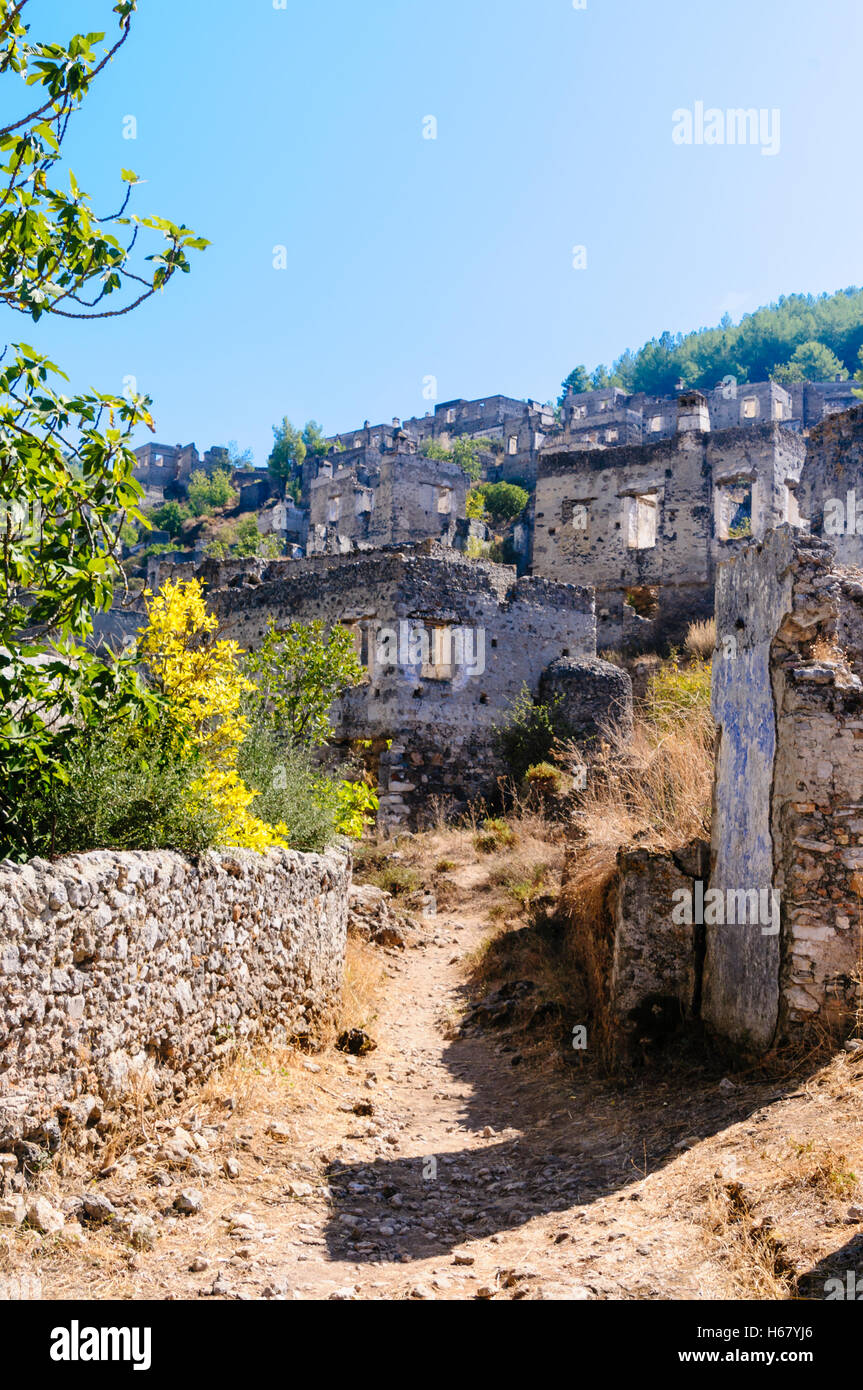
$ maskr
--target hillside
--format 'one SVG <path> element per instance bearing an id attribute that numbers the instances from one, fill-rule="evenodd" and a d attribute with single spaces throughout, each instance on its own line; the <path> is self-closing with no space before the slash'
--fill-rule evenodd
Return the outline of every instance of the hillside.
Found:
<path id="1" fill-rule="evenodd" d="M 583 366 L 576 367 L 563 382 L 563 395 L 570 384 L 578 391 L 616 385 L 627 391 L 661 395 L 673 392 L 679 381 L 692 388 L 714 387 L 726 375 L 741 381 L 764 381 L 771 378 L 782 381 L 825 380 L 853 375 L 861 366 L 860 352 L 863 344 L 863 290 L 853 287 L 831 295 L 789 295 L 744 317 L 736 326 L 727 314 L 717 327 L 699 329 L 685 335 L 666 331 L 634 352 L 627 350 L 609 368 L 601 364 L 591 373 Z"/>

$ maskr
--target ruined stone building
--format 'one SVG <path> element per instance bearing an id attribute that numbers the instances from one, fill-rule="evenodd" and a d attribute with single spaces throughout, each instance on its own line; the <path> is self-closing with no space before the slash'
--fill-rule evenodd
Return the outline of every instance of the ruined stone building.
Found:
<path id="1" fill-rule="evenodd" d="M 860 994 L 861 906 L 863 871 L 863 576 L 850 576 L 838 566 L 831 545 L 785 527 L 770 533 L 761 545 L 751 545 L 719 570 L 717 597 L 717 651 L 714 663 L 713 707 L 719 731 L 710 888 L 771 890 L 781 911 L 759 930 L 739 923 L 706 924 L 703 1016 L 713 1031 L 746 1050 L 758 1052 L 817 1020 L 831 1034 L 852 1027 Z"/>
<path id="2" fill-rule="evenodd" d="M 228 451 L 222 447 L 211 447 L 201 458 L 194 444 L 170 446 L 153 443 L 149 443 L 134 450 L 137 462 L 132 474 L 145 490 L 147 505 L 157 505 L 166 500 L 179 499 L 185 496 L 187 483 L 192 473 L 199 470 L 210 472 L 231 467 Z"/>
<path id="3" fill-rule="evenodd" d="M 860 1020 L 863 934 L 863 576 L 839 564 L 829 543 L 784 524 L 727 556 L 718 567 L 716 605 L 717 638 L 712 667 L 712 710 L 718 728 L 711 843 L 697 841 L 669 851 L 622 848 L 600 912 L 586 920 L 575 938 L 576 957 L 589 980 L 602 1047 L 610 1057 L 634 1059 L 666 1032 L 697 1025 L 735 1053 L 754 1058 L 777 1046 L 846 1038 Z"/>
<path id="4" fill-rule="evenodd" d="M 829 539 L 841 563 L 863 565 L 863 405 L 859 404 L 843 414 L 829 416 L 824 422 L 812 430 L 807 442 L 807 458 L 799 491 L 801 512 L 808 519 L 813 534 Z"/>
<path id="5" fill-rule="evenodd" d="M 420 447 L 426 440 L 450 449 L 455 438 L 489 440 L 495 445 L 494 456 L 488 475 L 492 479 L 535 481 L 539 451 L 547 435 L 558 427 L 553 408 L 530 400 L 526 401 L 499 395 L 478 400 L 459 399 L 436 405 L 434 412 L 404 420 L 395 417 L 390 425 L 371 425 L 367 420 L 362 428 L 333 436 L 327 441 L 330 445 L 350 451 L 366 448 L 380 449 L 394 430 L 401 431 Z"/>
<path id="6" fill-rule="evenodd" d="M 771 526 L 798 519 L 796 496 L 806 448 L 802 438 L 775 422 L 711 431 L 707 399 L 699 391 L 682 394 L 676 406 L 676 432 L 647 445 L 636 444 L 596 450 L 569 449 L 562 443 L 549 444 L 541 456 L 536 494 L 533 573 L 551 580 L 595 587 L 599 648 L 638 649 L 667 642 L 681 643 L 690 622 L 712 615 L 716 564 L 743 539 L 762 537 Z"/>
<path id="7" fill-rule="evenodd" d="M 417 452 L 415 440 L 397 430 L 376 445 L 366 444 L 348 452 L 331 454 L 327 459 L 318 461 L 318 472 L 310 486 L 308 554 L 344 554 L 363 546 L 370 548 L 438 537 L 453 530 L 456 522 L 466 517 L 466 498 L 470 483 L 464 471 L 454 463 L 426 458 Z"/>
<path id="8" fill-rule="evenodd" d="M 785 387 L 776 382 L 740 383 L 730 377 L 712 389 L 701 392 L 706 410 L 706 429 L 723 430 L 777 423 L 794 432 L 805 433 L 833 414 L 849 409 L 855 402 L 853 381 L 795 383 Z M 562 446 L 571 449 L 609 448 L 650 443 L 677 433 L 677 396 L 653 396 L 642 393 L 628 394 L 620 388 L 612 387 L 604 390 L 579 393 L 569 390 L 561 408 Z"/>
<path id="9" fill-rule="evenodd" d="M 451 807 L 464 808 L 472 798 L 493 794 L 501 767 L 494 731 L 525 685 L 535 697 L 548 688 L 561 697 L 572 734 L 590 740 L 608 720 L 631 718 L 631 688 L 628 676 L 617 667 L 597 660 L 593 594 L 587 589 L 531 577 L 519 578 L 512 567 L 465 559 L 451 549 L 430 541 L 411 548 L 390 548 L 338 557 L 319 556 L 297 561 L 206 562 L 198 572 L 225 635 L 252 649 L 263 639 L 270 617 L 279 626 L 317 619 L 352 630 L 367 677 L 334 708 L 337 740 L 372 740 L 377 753 L 382 824 L 417 823 L 435 794 Z"/>

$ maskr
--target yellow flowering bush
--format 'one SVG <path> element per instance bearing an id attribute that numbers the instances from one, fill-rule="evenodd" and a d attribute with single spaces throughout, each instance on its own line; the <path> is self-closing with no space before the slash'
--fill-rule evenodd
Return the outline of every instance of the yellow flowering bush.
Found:
<path id="1" fill-rule="evenodd" d="M 241 711 L 244 697 L 255 692 L 255 686 L 242 672 L 243 649 L 234 641 L 214 638 L 219 620 L 207 610 L 200 582 L 196 580 L 168 582 L 157 596 L 148 595 L 148 623 L 139 633 L 138 650 L 156 685 L 169 702 L 177 740 L 195 748 L 204 758 L 204 771 L 190 791 L 213 805 L 220 819 L 220 843 L 259 851 L 288 844 L 288 829 L 282 822 L 272 827 L 248 810 L 258 793 L 245 785 L 237 769 L 239 751 L 248 730 L 248 721 Z"/>

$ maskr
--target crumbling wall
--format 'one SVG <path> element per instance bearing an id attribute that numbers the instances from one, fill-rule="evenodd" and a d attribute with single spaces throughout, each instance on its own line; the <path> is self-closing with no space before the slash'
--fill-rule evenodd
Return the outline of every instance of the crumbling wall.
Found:
<path id="1" fill-rule="evenodd" d="M 461 468 L 444 460 L 427 459 L 413 452 L 383 453 L 365 448 L 359 456 L 334 469 L 329 459 L 311 484 L 310 524 L 308 546 L 310 554 L 345 554 L 360 546 L 372 549 L 391 544 L 409 543 L 437 537 L 454 528 L 457 521 L 465 517 L 469 480 Z"/>
<path id="2" fill-rule="evenodd" d="M 577 852 L 564 877 L 563 903 L 568 919 L 572 954 L 585 980 L 590 1004 L 591 1024 L 601 1054 L 607 1062 L 646 1061 L 652 1051 L 693 1023 L 699 1016 L 704 929 L 696 920 L 700 889 L 702 896 L 709 870 L 709 844 L 699 839 L 675 852 L 622 847 L 613 866 L 604 876 L 596 869 L 579 879 Z"/>
<path id="3" fill-rule="evenodd" d="M 844 413 L 830 415 L 811 432 L 807 444 L 806 463 L 798 490 L 800 511 L 809 521 L 813 534 L 828 540 L 834 546 L 839 562 L 853 565 L 863 565 L 863 406 L 858 406 Z"/>
<path id="4" fill-rule="evenodd" d="M 593 585 L 596 591 L 598 645 L 636 650 L 669 642 L 681 643 L 690 622 L 712 615 L 716 563 L 747 540 L 794 516 L 793 485 L 799 477 L 804 455 L 803 440 L 776 425 L 719 432 L 689 429 L 647 446 L 606 450 L 544 453 L 540 459 L 534 542 L 534 572 L 557 581 Z"/>
<path id="5" fill-rule="evenodd" d="M 339 701 L 331 712 L 339 740 L 375 740 L 380 752 L 381 822 L 417 821 L 434 795 L 461 807 L 476 796 L 493 794 L 501 767 L 495 731 L 525 686 L 537 699 L 544 671 L 559 659 L 576 664 L 567 679 L 571 710 L 575 712 L 585 694 L 578 726 L 589 737 L 597 732 L 600 721 L 631 715 L 631 685 L 620 669 L 596 660 L 596 632 L 592 592 L 536 577 L 518 577 L 515 568 L 466 558 L 449 548 L 429 541 L 420 546 L 290 562 L 209 562 L 200 569 L 210 604 L 227 636 L 252 649 L 262 640 L 270 617 L 279 625 L 317 619 L 350 627 L 367 674 L 365 681 Z"/>
<path id="6" fill-rule="evenodd" d="M 202 1080 L 231 1046 L 264 1030 L 285 1037 L 309 1035 L 337 1002 L 341 987 L 351 873 L 348 859 L 336 853 L 319 856 L 276 850 L 264 855 L 234 850 L 207 853 L 195 864 L 172 852 L 132 853 L 97 852 L 20 865 L 0 864 L 0 1151 L 28 1138 L 55 1148 L 63 1126 L 84 1127 L 94 1113 L 123 1099 L 132 1090 L 155 1099 L 183 1092 L 190 1082 Z"/>
<path id="7" fill-rule="evenodd" d="M 717 657 L 714 663 L 714 710 L 720 729 L 713 829 L 714 868 L 710 888 L 772 894 L 771 911 L 754 922 L 707 925 L 703 1014 L 709 1027 L 744 1051 L 756 1052 L 800 1034 L 808 1025 L 839 1036 L 853 1024 L 860 997 L 861 915 L 863 852 L 863 588 L 859 577 L 837 567 L 833 550 L 825 541 L 782 527 L 720 569 L 717 592 Z"/>

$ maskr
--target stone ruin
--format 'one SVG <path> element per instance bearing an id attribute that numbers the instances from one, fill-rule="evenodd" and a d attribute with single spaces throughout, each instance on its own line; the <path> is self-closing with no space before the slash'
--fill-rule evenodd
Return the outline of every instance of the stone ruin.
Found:
<path id="1" fill-rule="evenodd" d="M 499 774 L 494 727 L 525 684 L 535 699 L 559 698 L 574 732 L 588 743 L 610 719 L 630 720 L 631 688 L 623 671 L 597 659 L 597 644 L 635 650 L 681 642 L 690 621 L 716 615 L 712 709 L 719 729 L 712 840 L 661 852 L 639 847 L 621 851 L 587 967 L 609 1049 L 630 1056 L 647 1040 L 682 1026 L 697 1027 L 746 1056 L 817 1034 L 842 1036 L 856 1023 L 861 997 L 860 889 L 863 885 L 863 569 L 863 512 L 863 407 L 836 413 L 849 385 L 747 391 L 732 409 L 724 397 L 689 391 L 676 399 L 674 423 L 631 442 L 591 448 L 560 435 L 547 439 L 538 457 L 533 574 L 460 556 L 439 500 L 445 482 L 399 428 L 384 449 L 372 437 L 357 443 L 359 454 L 309 483 L 320 507 L 339 493 L 353 531 L 346 546 L 323 521 L 322 554 L 295 561 L 210 562 L 198 572 L 228 633 L 249 647 L 261 639 L 267 624 L 319 618 L 350 627 L 368 675 L 334 710 L 340 741 L 367 740 L 373 746 L 384 826 L 419 825 L 435 797 L 453 809 L 492 792 Z M 373 506 L 358 508 L 371 452 L 379 463 Z M 690 915 L 673 916 L 673 904 L 686 900 Z M 429 493 L 410 497 L 412 477 Z"/>
<path id="2" fill-rule="evenodd" d="M 632 1057 L 666 1031 L 697 1025 L 738 1054 L 757 1057 L 777 1045 L 848 1036 L 860 1019 L 863 973 L 863 573 L 838 564 L 833 546 L 785 525 L 747 546 L 719 566 L 716 601 L 717 641 L 713 663 L 712 706 L 718 734 L 711 844 L 697 842 L 672 853 L 622 850 L 603 907 L 580 946 L 583 965 L 590 974 L 604 1046 L 610 1055 Z"/>
<path id="3" fill-rule="evenodd" d="M 597 660 L 594 602 L 591 590 L 518 575 L 513 567 L 468 560 L 450 548 L 430 540 L 418 546 L 296 561 L 208 561 L 197 571 L 225 634 L 251 650 L 263 639 L 270 617 L 279 626 L 318 619 L 350 629 L 367 676 L 333 708 L 334 725 L 338 742 L 371 741 L 379 784 L 381 825 L 419 824 L 434 797 L 452 809 L 465 809 L 473 799 L 494 796 L 502 770 L 494 730 L 525 685 L 533 697 L 555 695 L 572 736 L 589 745 L 609 722 L 631 720 L 631 682 L 619 667 Z M 180 578 L 196 572 L 179 569 Z"/>
<path id="4" fill-rule="evenodd" d="M 774 423 L 711 432 L 705 397 L 693 391 L 678 399 L 676 433 L 646 445 L 591 450 L 548 447 L 539 462 L 532 571 L 554 580 L 594 586 L 596 592 L 599 647 L 637 651 L 682 642 L 690 622 L 712 617 L 717 564 L 744 540 L 762 537 L 770 527 L 799 518 L 796 495 L 807 450 L 802 438 Z"/>
<path id="5" fill-rule="evenodd" d="M 391 544 L 403 544 L 448 535 L 454 539 L 457 521 L 466 517 L 466 500 L 469 482 L 463 470 L 454 463 L 424 458 L 408 437 L 397 431 L 389 442 L 378 447 L 369 446 L 320 462 L 318 475 L 310 484 L 308 554 L 346 554 L 356 549 L 372 549 Z"/>

